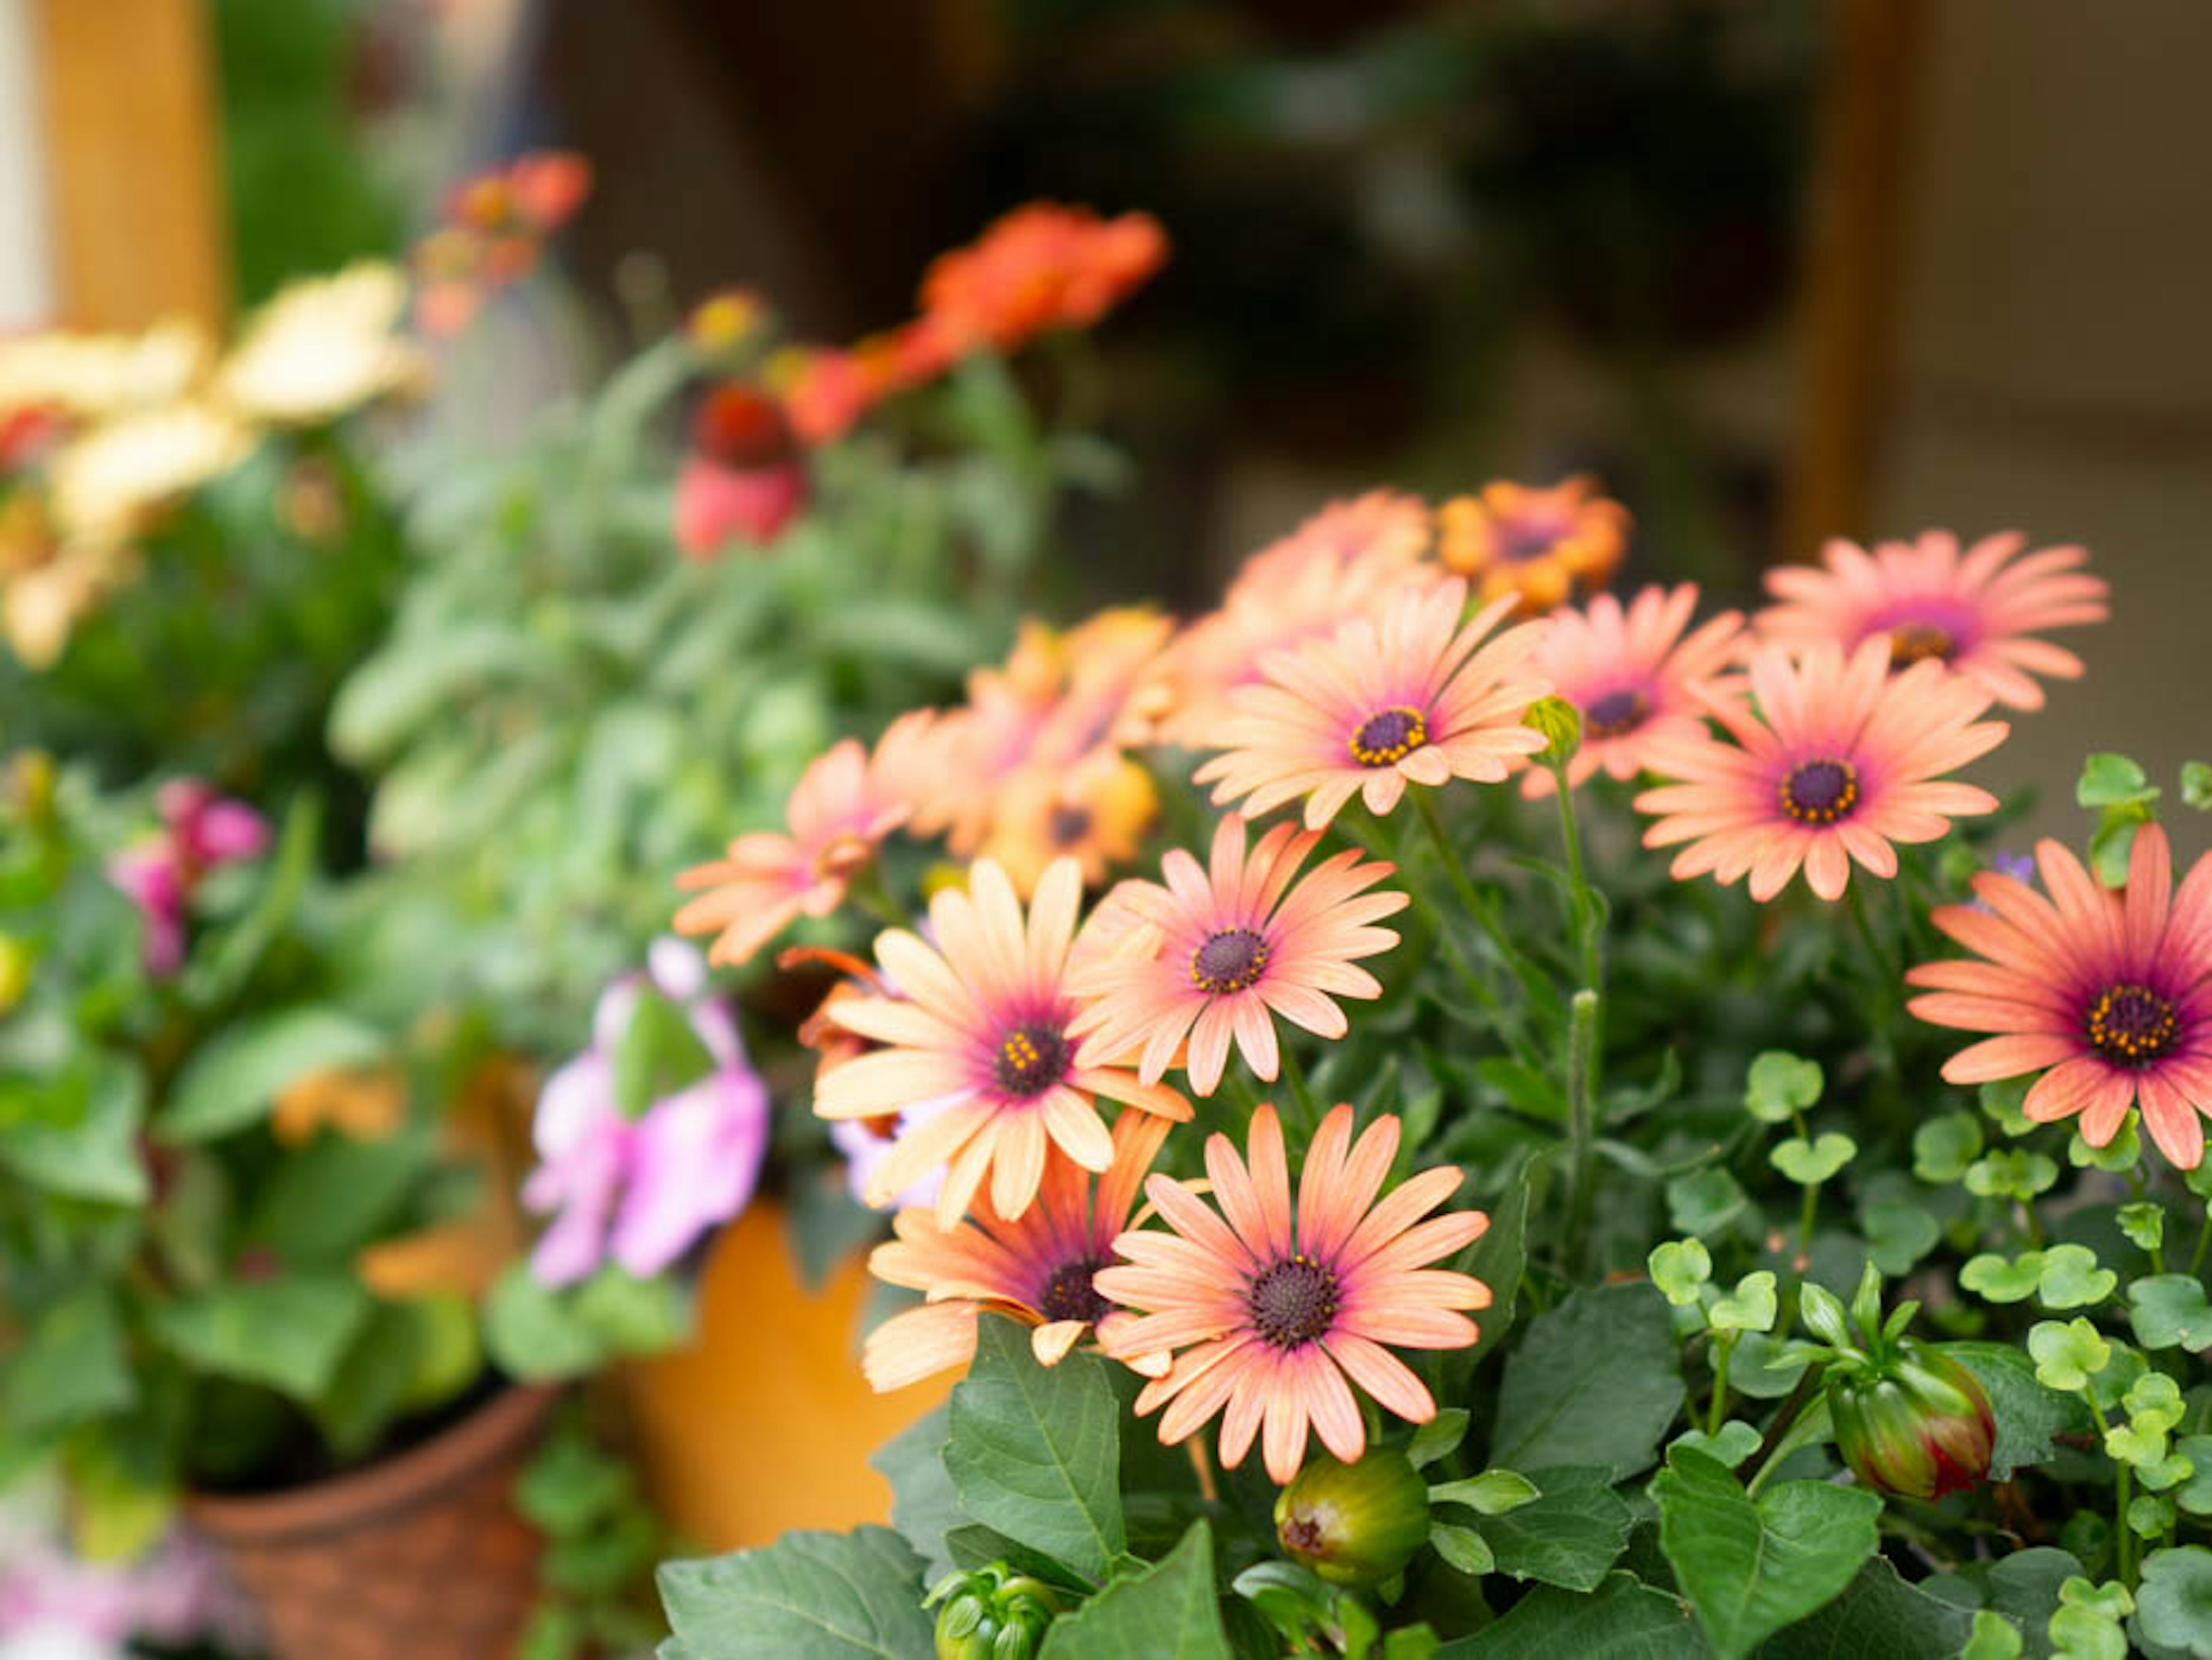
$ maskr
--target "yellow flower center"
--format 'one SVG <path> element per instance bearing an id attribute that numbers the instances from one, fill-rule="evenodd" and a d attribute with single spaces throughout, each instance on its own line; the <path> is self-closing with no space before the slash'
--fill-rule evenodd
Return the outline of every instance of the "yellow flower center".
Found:
<path id="1" fill-rule="evenodd" d="M 1373 768 L 1392 765 L 1429 741 L 1423 714 L 1413 707 L 1401 705 L 1387 708 L 1368 717 L 1351 736 L 1347 743 L 1352 757 L 1363 766 Z"/>
<path id="2" fill-rule="evenodd" d="M 1058 1027 L 1044 1022 L 1023 1022 L 1009 1029 L 1000 1039 L 993 1066 L 993 1079 L 1004 1096 L 1024 1100 L 1038 1096 L 1063 1079 L 1073 1054 L 1066 1037 Z"/>
<path id="3" fill-rule="evenodd" d="M 2124 1066 L 2143 1066 L 2157 1059 L 2172 1047 L 2179 1031 L 2178 1013 L 2171 1001 L 2145 986 L 2124 983 L 2106 988 L 2090 1006 L 2084 1023 L 2089 1045 L 2105 1059 Z"/>
<path id="4" fill-rule="evenodd" d="M 1916 662 L 1929 659 L 1948 661 L 1956 648 L 1956 641 L 1949 631 L 1932 623 L 1918 622 L 1902 624 L 1889 631 L 1892 667 L 1899 670 Z"/>

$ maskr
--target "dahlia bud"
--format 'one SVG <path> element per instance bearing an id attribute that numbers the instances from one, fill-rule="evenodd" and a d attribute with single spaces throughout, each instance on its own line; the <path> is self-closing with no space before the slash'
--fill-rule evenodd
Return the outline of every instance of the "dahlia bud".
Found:
<path id="1" fill-rule="evenodd" d="M 1532 704 L 1523 715 L 1523 724 L 1545 738 L 1548 747 L 1537 757 L 1545 764 L 1564 764 L 1572 759 L 1580 747 L 1583 725 L 1581 714 L 1572 703 L 1555 696 L 1548 696 Z"/>
<path id="2" fill-rule="evenodd" d="M 1332 1584 L 1353 1586 L 1378 1584 L 1401 1572 L 1429 1537 L 1430 1523 L 1427 1487 L 1402 1451 L 1376 1450 L 1350 1465 L 1323 1455 L 1307 1463 L 1277 1499 L 1274 1513 L 1279 1543 L 1288 1556 Z"/>
<path id="3" fill-rule="evenodd" d="M 1030 1660 L 1042 1645 L 1045 1633 L 1061 1605 L 1051 1587 L 1000 1562 L 970 1573 L 957 1573 L 939 1583 L 924 1606 L 942 1602 L 933 1632 L 937 1660 Z"/>
<path id="4" fill-rule="evenodd" d="M 1987 1476 L 1995 1441 L 1994 1417 L 1987 1395 L 1969 1370 L 1939 1352 L 1907 1339 L 1889 1356 L 1863 1372 L 1842 1371 L 1830 1378 L 1829 1398 L 1838 1450 L 1862 1484 L 1875 1490 L 1924 1500 L 1970 1488 Z"/>

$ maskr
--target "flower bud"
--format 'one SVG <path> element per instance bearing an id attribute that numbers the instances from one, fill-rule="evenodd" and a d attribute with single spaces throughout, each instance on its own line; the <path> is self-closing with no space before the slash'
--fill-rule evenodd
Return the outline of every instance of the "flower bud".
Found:
<path id="1" fill-rule="evenodd" d="M 954 1574 L 939 1584 L 924 1606 L 941 1602 L 934 1630 L 934 1648 L 938 1660 L 1032 1660 L 1061 1603 L 1052 1588 L 1001 1563 L 967 1574 Z"/>
<path id="2" fill-rule="evenodd" d="M 1995 1441 L 1994 1416 L 1985 1392 L 1967 1368 L 1941 1353 L 1908 1340 L 1901 1344 L 1893 1358 L 1869 1372 L 1832 1377 L 1828 1393 L 1838 1450 L 1862 1484 L 1874 1490 L 1917 1499 L 1937 1498 L 1969 1488 L 1987 1476 Z"/>
<path id="3" fill-rule="evenodd" d="M 1286 1554 L 1329 1583 L 1342 1585 L 1376 1584 L 1401 1572 L 1428 1538 L 1430 1527 L 1427 1487 L 1402 1451 L 1377 1450 L 1349 1465 L 1325 1455 L 1309 1462 L 1278 1498 L 1274 1513 L 1279 1542 Z"/>
<path id="4" fill-rule="evenodd" d="M 1582 715 L 1573 704 L 1557 696 L 1547 696 L 1531 705 L 1523 716 L 1522 724 L 1541 734 L 1547 741 L 1547 747 L 1536 758 L 1546 764 L 1563 764 L 1571 760 L 1580 747 L 1583 728 Z"/>

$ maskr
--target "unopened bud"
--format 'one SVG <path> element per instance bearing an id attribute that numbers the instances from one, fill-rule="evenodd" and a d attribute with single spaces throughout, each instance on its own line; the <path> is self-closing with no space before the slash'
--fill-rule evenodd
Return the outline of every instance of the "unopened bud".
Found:
<path id="1" fill-rule="evenodd" d="M 1987 1477 L 1995 1443 L 1994 1415 L 1985 1391 L 1967 1368 L 1936 1350 L 1907 1339 L 1869 1371 L 1840 1373 L 1830 1378 L 1829 1398 L 1838 1450 L 1862 1484 L 1878 1491 L 1925 1499 L 1968 1489 Z"/>
<path id="2" fill-rule="evenodd" d="M 1274 1513 L 1279 1542 L 1286 1554 L 1330 1583 L 1343 1585 L 1373 1585 L 1401 1572 L 1429 1537 L 1430 1523 L 1427 1487 L 1402 1451 L 1374 1450 L 1351 1465 L 1324 1455 L 1309 1462 L 1279 1497 Z"/>
<path id="3" fill-rule="evenodd" d="M 1571 760 L 1579 749 L 1583 729 L 1582 715 L 1572 703 L 1557 696 L 1548 696 L 1530 705 L 1522 723 L 1546 738 L 1548 747 L 1534 758 L 1546 765 L 1563 765 Z"/>

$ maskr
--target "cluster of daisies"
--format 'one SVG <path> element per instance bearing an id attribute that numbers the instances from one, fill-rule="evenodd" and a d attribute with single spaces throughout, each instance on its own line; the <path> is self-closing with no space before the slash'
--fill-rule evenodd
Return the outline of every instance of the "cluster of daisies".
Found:
<path id="1" fill-rule="evenodd" d="M 1604 775 L 1646 783 L 1633 802 L 1681 879 L 1707 874 L 1772 901 L 1798 876 L 1824 901 L 1844 896 L 1853 869 L 1894 876 L 1898 845 L 1931 842 L 1996 800 L 1953 775 L 2006 737 L 1990 707 L 2037 708 L 2039 677 L 2076 677 L 2082 665 L 2043 635 L 2106 616 L 2106 587 L 2075 547 L 2027 552 L 2022 537 L 1828 547 L 1820 565 L 1773 572 L 1770 609 L 1697 621 L 1692 587 L 1601 593 L 1623 552 L 1627 515 L 1580 479 L 1544 490 L 1502 484 L 1440 507 L 1387 490 L 1332 506 L 1248 562 L 1214 612 L 1180 627 L 1148 611 L 1114 610 L 1063 634 L 1032 626 L 1005 665 L 975 672 L 960 707 L 905 715 L 871 749 L 846 741 L 807 770 L 781 832 L 748 835 L 688 876 L 679 930 L 714 935 L 714 958 L 742 964 L 793 921 L 861 903 L 891 921 L 816 1018 L 817 1114 L 883 1138 L 866 1196 L 902 1205 L 874 1272 L 927 1298 L 872 1334 L 865 1365 L 882 1389 L 965 1361 L 983 1310 L 1025 1320 L 1048 1365 L 1086 1339 L 1148 1378 L 1138 1403 L 1175 1442 L 1220 1414 L 1222 1460 L 1235 1464 L 1258 1437 L 1275 1480 L 1297 1471 L 1310 1432 L 1346 1460 L 1365 1444 L 1356 1389 L 1416 1422 L 1435 1410 L 1426 1388 L 1392 1351 L 1469 1345 L 1487 1287 L 1439 1267 L 1483 1231 L 1480 1212 L 1449 1209 L 1461 1173 L 1436 1168 L 1387 1189 L 1401 1128 L 1385 1113 L 1355 1140 L 1350 1107 L 1287 1127 L 1260 1107 L 1240 1152 L 1224 1134 L 1206 1139 L 1203 1183 L 1152 1171 L 1166 1137 L 1221 1085 L 1232 1049 L 1259 1080 L 1298 1083 L 1277 1023 L 1329 1040 L 1348 1031 L 1342 1001 L 1382 995 L 1363 962 L 1399 944 L 1385 921 L 1409 902 L 1341 816 L 1394 814 L 1410 793 L 1468 781 L 1540 794 Z M 1960 1082 L 2041 1072 L 2026 1110 L 2039 1121 L 2071 1116 L 2101 1146 L 2139 1100 L 2152 1139 L 2179 1165 L 2202 1156 L 2197 1106 L 2212 1095 L 2212 860 L 2172 891 L 2166 841 L 2147 827 L 2124 894 L 2109 893 L 2054 843 L 2038 854 L 2047 896 L 1996 873 L 1934 921 L 1976 957 L 1914 970 L 1923 1018 L 1991 1034 L 1949 1064 Z M 1168 851 L 1157 881 L 1124 876 L 1183 751 L 1224 813 L 1206 853 Z M 935 841 L 966 869 L 939 884 L 921 926 L 902 927 L 873 871 L 894 831 Z M 1547 697 L 1573 705 L 1580 745 L 1556 773 L 1528 712 Z"/>

